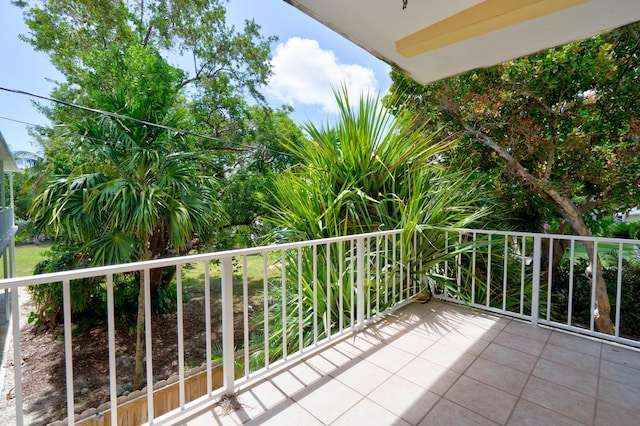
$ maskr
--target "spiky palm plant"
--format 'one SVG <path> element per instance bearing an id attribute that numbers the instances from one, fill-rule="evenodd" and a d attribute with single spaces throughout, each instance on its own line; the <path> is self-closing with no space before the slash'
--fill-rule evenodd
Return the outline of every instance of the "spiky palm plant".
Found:
<path id="1" fill-rule="evenodd" d="M 336 124 L 317 127 L 311 123 L 304 127 L 310 138 L 300 145 L 284 142 L 285 147 L 299 157 L 300 164 L 282 174 L 275 183 L 274 205 L 268 206 L 271 212 L 269 221 L 276 231 L 273 238 L 292 241 L 351 235 L 384 230 L 403 229 L 402 234 L 391 249 L 382 254 L 378 241 L 367 240 L 366 257 L 368 301 L 374 300 L 388 280 L 400 273 L 400 259 L 409 260 L 410 270 L 404 270 L 404 279 L 420 283 L 425 276 L 448 283 L 435 267 L 447 259 L 454 258 L 463 247 L 444 253 L 444 237 L 437 227 L 454 226 L 467 226 L 486 212 L 477 205 L 482 191 L 459 172 L 453 171 L 441 164 L 442 155 L 453 141 L 438 139 L 438 135 L 428 131 L 427 124 L 417 125 L 410 115 L 399 113 L 394 118 L 383 108 L 378 96 L 362 97 L 356 107 L 351 108 L 348 93 L 344 90 L 335 93 L 340 113 Z M 283 255 L 287 287 L 274 286 L 273 301 L 269 315 L 271 357 L 303 347 L 352 323 L 354 302 L 352 287 L 355 246 L 348 241 L 315 250 L 288 251 Z M 368 305 L 368 312 L 381 310 L 398 301 L 385 298 L 383 304 Z M 376 256 L 382 256 L 383 269 L 376 263 Z M 314 271 L 312 266 L 314 257 L 320 266 Z M 332 255 L 341 251 L 343 256 Z M 299 324 L 300 314 L 304 321 Z"/>

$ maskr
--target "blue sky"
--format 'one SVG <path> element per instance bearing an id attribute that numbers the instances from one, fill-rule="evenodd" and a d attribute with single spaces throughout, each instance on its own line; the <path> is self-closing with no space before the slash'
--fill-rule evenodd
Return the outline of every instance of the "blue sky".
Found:
<path id="1" fill-rule="evenodd" d="M 346 84 L 353 96 L 362 92 L 384 92 L 389 86 L 389 66 L 354 44 L 280 0 L 231 0 L 228 6 L 228 22 L 241 27 L 245 19 L 254 19 L 262 28 L 262 34 L 266 36 L 276 36 L 280 39 L 272 47 L 274 75 L 264 91 L 271 105 L 276 108 L 284 104 L 292 105 L 296 110 L 292 116 L 298 123 L 311 121 L 317 124 L 330 120 L 335 116 L 336 109 L 331 88 Z M 20 11 L 7 0 L 0 3 L 0 86 L 17 89 L 48 96 L 52 87 L 51 79 L 59 79 L 60 75 L 50 64 L 46 55 L 32 50 L 30 45 L 18 40 L 18 34 L 27 32 Z M 31 144 L 26 125 L 11 120 L 37 124 L 47 124 L 45 118 L 39 114 L 28 97 L 0 91 L 0 130 L 12 151 L 37 151 L 38 147 Z"/>

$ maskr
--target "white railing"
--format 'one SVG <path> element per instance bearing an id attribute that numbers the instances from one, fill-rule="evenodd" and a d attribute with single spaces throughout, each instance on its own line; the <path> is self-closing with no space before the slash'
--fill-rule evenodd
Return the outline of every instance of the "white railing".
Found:
<path id="1" fill-rule="evenodd" d="M 0 282 L 0 289 L 10 288 L 15 296 L 19 287 L 62 283 L 64 314 L 64 346 L 68 424 L 75 424 L 74 357 L 72 342 L 71 287 L 76 280 L 91 279 L 102 282 L 106 290 L 106 321 L 108 333 L 108 366 L 112 425 L 117 425 L 118 385 L 123 380 L 117 376 L 116 365 L 114 285 L 126 275 L 142 277 L 145 289 L 145 341 L 147 386 L 144 390 L 147 400 L 146 420 L 151 424 L 169 423 L 175 415 L 189 408 L 226 394 L 233 394 L 239 386 L 248 384 L 361 328 L 378 317 L 410 300 L 427 286 L 437 298 L 548 325 L 638 346 L 637 341 L 621 333 L 623 320 L 628 313 L 621 310 L 622 299 L 628 295 L 622 285 L 623 249 L 640 245 L 640 241 L 478 230 L 442 230 L 425 227 L 408 232 L 392 231 L 292 243 L 9 279 Z M 150 292 L 152 271 L 175 266 L 177 310 L 175 329 L 177 342 L 177 373 L 179 377 L 179 409 L 167 414 L 156 413 L 154 406 L 152 303 Z M 617 281 L 609 284 L 615 289 L 612 317 L 616 327 L 615 335 L 606 335 L 594 329 L 593 312 L 577 312 L 577 293 L 584 290 L 577 266 L 584 264 L 577 252 L 578 241 L 593 240 L 599 253 L 598 244 L 617 244 Z M 206 337 L 202 343 L 206 356 L 207 386 L 203 396 L 188 403 L 185 388 L 186 366 L 184 336 L 183 269 L 195 266 L 203 268 L 202 280 L 197 283 L 205 303 L 202 317 Z M 561 285 L 559 276 L 552 277 L 551 266 L 544 267 L 543 246 L 548 246 L 548 257 L 553 258 L 554 240 L 568 241 L 568 281 Z M 24 422 L 20 337 L 14 339 L 15 396 L 17 425 Z M 221 334 L 223 383 L 218 389 L 212 382 L 212 347 L 220 343 L 211 336 Z M 12 297 L 13 333 L 19 337 L 20 330 L 18 297 Z M 254 271 L 250 291 L 249 262 L 261 269 L 257 284 Z M 221 304 L 221 324 L 211 316 L 213 303 Z M 588 289 L 586 305 L 593 306 L 593 292 Z M 264 296 L 256 304 L 256 286 Z"/>
<path id="2" fill-rule="evenodd" d="M 457 249 L 466 245 L 468 250 L 458 254 L 454 262 L 445 262 L 441 269 L 450 283 L 448 287 L 431 283 L 434 296 L 447 301 L 467 304 L 473 307 L 530 321 L 535 324 L 542 324 L 633 346 L 640 347 L 638 331 L 632 329 L 640 312 L 624 307 L 639 296 L 632 294 L 633 288 L 623 286 L 623 274 L 638 274 L 640 270 L 640 240 L 620 239 L 465 229 L 445 231 L 447 250 Z M 596 301 L 596 268 L 591 268 L 583 241 L 593 242 L 593 255 L 600 257 L 611 304 L 611 317 L 615 330 L 613 335 L 598 332 L 595 325 L 598 309 Z M 563 244 L 560 248 L 562 261 L 560 270 L 554 271 L 553 257 L 558 243 Z"/>
<path id="3" fill-rule="evenodd" d="M 10 288 L 15 296 L 19 287 L 62 283 L 64 324 L 64 346 L 68 424 L 74 424 L 75 398 L 73 364 L 71 293 L 72 282 L 85 279 L 100 280 L 106 288 L 106 320 L 108 332 L 108 353 L 111 415 L 111 425 L 117 425 L 118 379 L 116 375 L 114 284 L 124 274 L 138 274 L 143 277 L 145 289 L 145 328 L 146 378 L 153 378 L 153 337 L 151 303 L 151 272 L 159 268 L 176 267 L 177 316 L 176 325 L 178 343 L 179 411 L 223 394 L 233 394 L 238 386 L 258 379 L 267 372 L 281 368 L 302 355 L 316 350 L 362 327 L 388 310 L 410 299 L 422 288 L 412 280 L 407 272 L 411 266 L 403 254 L 411 241 L 417 242 L 416 235 L 403 238 L 401 230 L 285 244 L 78 270 L 10 279 L 0 282 L 0 288 Z M 185 365 L 182 268 L 201 264 L 204 272 L 200 285 L 205 299 L 203 317 L 207 337 L 202 343 L 206 348 L 206 354 L 212 354 L 212 329 L 218 326 L 211 318 L 212 292 L 220 293 L 221 312 L 223 387 L 215 390 L 210 379 L 214 362 L 209 355 L 206 360 L 207 388 L 205 396 L 190 403 L 186 402 L 184 385 Z M 262 292 L 266 295 L 259 306 L 250 307 L 247 265 L 249 258 L 254 262 L 257 255 L 262 266 Z M 14 362 L 15 378 L 16 421 L 19 426 L 24 423 L 21 362 Z M 170 421 L 171 415 L 158 416 L 154 411 L 154 382 L 147 379 L 147 421 L 152 424 Z M 13 333 L 20 336 L 19 297 L 13 297 Z M 20 337 L 14 338 L 14 359 L 21 359 Z M 242 312 L 241 333 L 234 321 L 234 310 Z M 262 333 L 261 344 L 252 344 L 251 336 Z M 234 335 L 242 334 L 242 341 L 234 341 Z M 218 277 L 220 289 L 213 287 Z M 240 357 L 242 365 L 240 373 L 237 364 Z"/>

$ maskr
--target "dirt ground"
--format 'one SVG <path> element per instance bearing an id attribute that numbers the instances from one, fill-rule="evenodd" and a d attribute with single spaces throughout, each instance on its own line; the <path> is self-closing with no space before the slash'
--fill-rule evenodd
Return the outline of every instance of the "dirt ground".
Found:
<path id="1" fill-rule="evenodd" d="M 52 330 L 37 329 L 26 321 L 33 305 L 28 302 L 22 304 L 21 341 L 25 424 L 34 425 L 46 424 L 66 418 L 66 390 L 63 329 L 62 325 Z M 89 408 L 97 408 L 100 404 L 109 400 L 108 339 L 106 325 L 101 325 L 85 331 L 76 330 L 72 341 L 74 358 L 74 390 L 76 415 Z M 154 383 L 178 372 L 178 354 L 177 313 L 155 314 L 152 320 L 153 373 Z M 188 303 L 184 303 L 184 331 L 185 365 L 187 369 L 201 365 L 205 360 L 206 346 L 204 296 L 197 294 L 185 294 Z M 135 363 L 135 329 L 119 323 L 116 327 L 117 382 L 118 396 L 133 391 L 132 385 Z M 0 424 L 15 424 L 13 376 L 13 352 L 9 351 L 5 367 L 7 372 L 0 404 Z M 220 342 L 221 310 L 219 303 L 213 302 L 211 307 L 212 329 L 212 341 Z M 236 312 L 236 334 L 242 332 L 242 312 Z M 240 334 L 235 339 L 242 339 Z"/>

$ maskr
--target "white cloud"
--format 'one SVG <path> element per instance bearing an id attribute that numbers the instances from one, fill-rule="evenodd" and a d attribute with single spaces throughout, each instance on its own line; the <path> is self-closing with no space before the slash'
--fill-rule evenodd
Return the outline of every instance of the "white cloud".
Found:
<path id="1" fill-rule="evenodd" d="M 341 64 L 333 52 L 321 49 L 316 40 L 296 38 L 289 39 L 286 43 L 277 45 L 272 61 L 273 75 L 269 81 L 267 92 L 278 100 L 295 107 L 297 104 L 318 105 L 326 112 L 337 113 L 338 109 L 331 88 L 340 89 L 342 85 L 346 86 L 352 100 L 357 100 L 360 94 L 376 93 L 378 84 L 373 70 L 356 64 Z"/>

